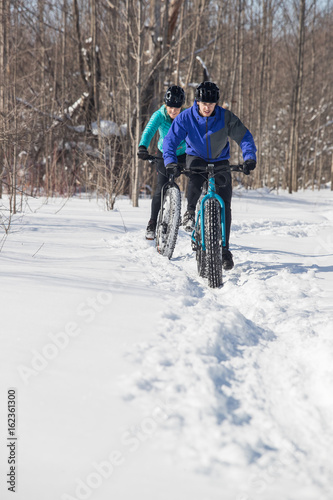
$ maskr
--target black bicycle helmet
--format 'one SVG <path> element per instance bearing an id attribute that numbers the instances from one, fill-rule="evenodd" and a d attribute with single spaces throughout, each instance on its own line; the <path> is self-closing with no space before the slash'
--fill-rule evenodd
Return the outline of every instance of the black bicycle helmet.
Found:
<path id="1" fill-rule="evenodd" d="M 219 88 L 215 83 L 209 81 L 205 81 L 198 85 L 197 89 L 196 87 L 195 97 L 197 101 L 205 102 L 210 103 L 217 103 L 219 99 L 220 95 Z"/>
<path id="2" fill-rule="evenodd" d="M 180 87 L 176 85 L 171 85 L 167 90 L 164 97 L 164 101 L 167 106 L 172 107 L 179 108 L 184 104 L 185 100 L 185 94 L 184 90 Z"/>

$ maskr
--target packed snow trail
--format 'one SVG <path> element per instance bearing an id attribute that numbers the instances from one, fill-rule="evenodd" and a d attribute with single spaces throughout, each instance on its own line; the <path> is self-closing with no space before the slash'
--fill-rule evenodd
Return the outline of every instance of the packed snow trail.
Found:
<path id="1" fill-rule="evenodd" d="M 172 262 L 165 261 L 133 233 L 122 236 L 122 245 L 113 241 L 112 252 L 121 246 L 136 254 L 130 258 L 145 266 L 146 284 L 164 290 L 166 304 L 157 337 L 149 343 L 138 344 L 137 351 L 129 354 L 138 364 L 138 371 L 127 383 L 128 399 L 137 398 L 145 405 L 152 395 L 167 394 L 175 408 L 167 422 L 164 438 L 167 446 L 195 469 L 204 473 L 222 474 L 227 465 L 252 470 L 252 477 L 239 490 L 240 494 L 253 489 L 256 496 L 280 498 L 288 490 L 293 498 L 330 498 L 327 485 L 333 461 L 328 455 L 333 436 L 330 426 L 332 407 L 328 402 L 332 378 L 330 363 L 333 354 L 330 325 L 321 308 L 323 301 L 315 272 L 317 268 L 311 248 L 315 248 L 315 238 L 319 231 L 317 222 L 283 219 L 284 206 L 281 199 L 278 221 L 271 218 L 251 221 L 251 213 L 242 224 L 236 222 L 233 227 L 234 240 L 249 234 L 257 246 L 253 247 L 236 246 L 234 253 L 236 268 L 227 276 L 224 288 L 219 290 L 208 289 L 204 279 L 199 278 L 187 235 L 181 231 Z M 261 237 L 269 236 L 270 249 L 259 248 Z M 300 252 L 292 251 L 298 238 L 307 242 Z M 319 228 L 329 234 L 329 223 L 324 217 Z M 327 361 L 320 373 L 315 369 L 321 359 Z M 309 406 L 309 391 L 314 393 Z M 285 250 L 280 249 L 286 243 Z"/>
<path id="2" fill-rule="evenodd" d="M 331 398 L 333 377 L 332 304 L 333 277 L 332 260 L 333 197 L 330 192 L 277 195 L 264 190 L 255 192 L 235 191 L 231 245 L 236 267 L 224 276 L 225 283 L 222 289 L 208 289 L 206 281 L 198 276 L 189 236 L 181 228 L 173 258 L 169 261 L 157 253 L 153 242 L 144 241 L 144 228 L 149 216 L 150 201 L 141 199 L 139 208 L 132 208 L 127 200 L 119 200 L 112 213 L 101 213 L 85 200 L 72 200 L 59 213 L 49 204 L 44 215 L 32 214 L 20 234 L 7 242 L 3 254 L 6 265 L 5 284 L 8 291 L 14 278 L 29 283 L 31 298 L 25 296 L 24 312 L 29 317 L 30 300 L 47 303 L 33 280 L 44 282 L 61 315 L 60 325 L 74 316 L 83 333 L 39 375 L 20 389 L 26 408 L 22 405 L 22 442 L 36 446 L 36 433 L 33 415 L 26 405 L 46 389 L 51 396 L 59 393 L 64 402 L 52 408 L 56 435 L 60 443 L 70 441 L 75 447 L 66 458 L 54 451 L 52 461 L 67 470 L 61 481 L 34 457 L 32 464 L 39 465 L 45 479 L 34 489 L 32 471 L 27 465 L 21 481 L 27 489 L 18 500 L 41 500 L 52 477 L 57 480 L 57 494 L 49 499 L 69 500 L 83 498 L 104 499 L 106 494 L 129 500 L 135 496 L 146 499 L 189 498 L 196 500 L 330 500 L 332 496 L 332 430 L 333 404 Z M 125 462 L 94 488 L 89 482 L 109 449 L 119 450 Z M 5 364 L 12 377 L 18 363 L 26 362 L 28 346 L 41 350 L 43 327 L 38 334 L 36 325 L 29 332 L 28 345 L 22 342 L 14 363 L 6 358 Z M 34 259 L 29 261 L 24 244 L 32 256 L 42 240 L 46 242 Z M 65 415 L 76 423 L 77 431 L 65 425 Z M 4 315 L 4 322 L 16 330 L 14 318 Z M 106 441 L 99 442 L 94 434 L 95 426 Z M 39 428 L 39 434 L 46 435 L 52 431 L 47 427 Z M 88 320 L 93 313 L 86 303 L 95 305 L 93 322 Z M 41 413 L 47 418 L 49 410 L 40 407 Z M 71 391 L 67 395 L 68 380 L 75 390 Z"/>

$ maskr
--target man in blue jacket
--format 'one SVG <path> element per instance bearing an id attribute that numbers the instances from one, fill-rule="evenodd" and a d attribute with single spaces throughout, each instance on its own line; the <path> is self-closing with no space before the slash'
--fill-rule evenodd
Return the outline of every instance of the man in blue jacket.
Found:
<path id="1" fill-rule="evenodd" d="M 186 143 L 186 168 L 190 171 L 192 167 L 205 165 L 209 163 L 214 163 L 219 166 L 226 166 L 225 170 L 216 174 L 215 179 L 217 192 L 222 198 L 225 204 L 226 220 L 226 246 L 222 248 L 223 267 L 226 271 L 233 268 L 233 257 L 229 249 L 229 241 L 231 221 L 231 208 L 232 188 L 231 175 L 228 169 L 230 154 L 230 148 L 228 137 L 236 141 L 242 151 L 244 162 L 243 172 L 247 175 L 256 167 L 256 147 L 252 135 L 236 115 L 218 105 L 220 95 L 218 86 L 214 83 L 205 81 L 197 87 L 193 106 L 184 111 L 175 118 L 163 142 L 163 157 L 167 172 L 178 172 L 176 151 L 179 144 L 184 139 Z M 195 224 L 195 210 L 205 178 L 202 174 L 190 173 L 187 197 L 188 205 L 183 218 L 183 225 L 186 231 L 192 232 Z"/>

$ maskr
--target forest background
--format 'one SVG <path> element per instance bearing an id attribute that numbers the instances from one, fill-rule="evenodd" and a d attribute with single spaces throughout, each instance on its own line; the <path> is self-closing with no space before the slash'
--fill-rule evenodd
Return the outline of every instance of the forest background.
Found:
<path id="1" fill-rule="evenodd" d="M 180 84 L 186 91 L 187 107 L 193 104 L 195 87 L 203 80 L 212 80 L 220 86 L 221 102 L 239 117 L 253 134 L 258 148 L 258 166 L 253 175 L 241 180 L 247 187 L 296 190 L 303 188 L 319 189 L 333 180 L 333 8 L 331 0 L 77 0 L 0 0 L 0 195 L 9 194 L 11 212 L 15 212 L 23 196 L 68 196 L 79 192 L 93 193 L 105 199 L 107 208 L 112 208 L 118 194 L 129 195 L 136 207 L 141 191 L 149 192 L 154 183 L 154 168 L 136 159 L 136 152 L 141 133 L 150 116 L 162 104 L 165 91 L 170 84 Z M 232 161 L 241 161 L 238 146 L 232 145 Z"/>

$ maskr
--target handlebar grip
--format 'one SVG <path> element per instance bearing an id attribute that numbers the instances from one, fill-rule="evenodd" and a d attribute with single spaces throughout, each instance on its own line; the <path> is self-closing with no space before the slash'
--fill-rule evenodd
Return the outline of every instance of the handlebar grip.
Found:
<path id="1" fill-rule="evenodd" d="M 241 164 L 237 165 L 230 165 L 230 169 L 231 171 L 242 172 L 243 174 L 243 165 Z"/>

